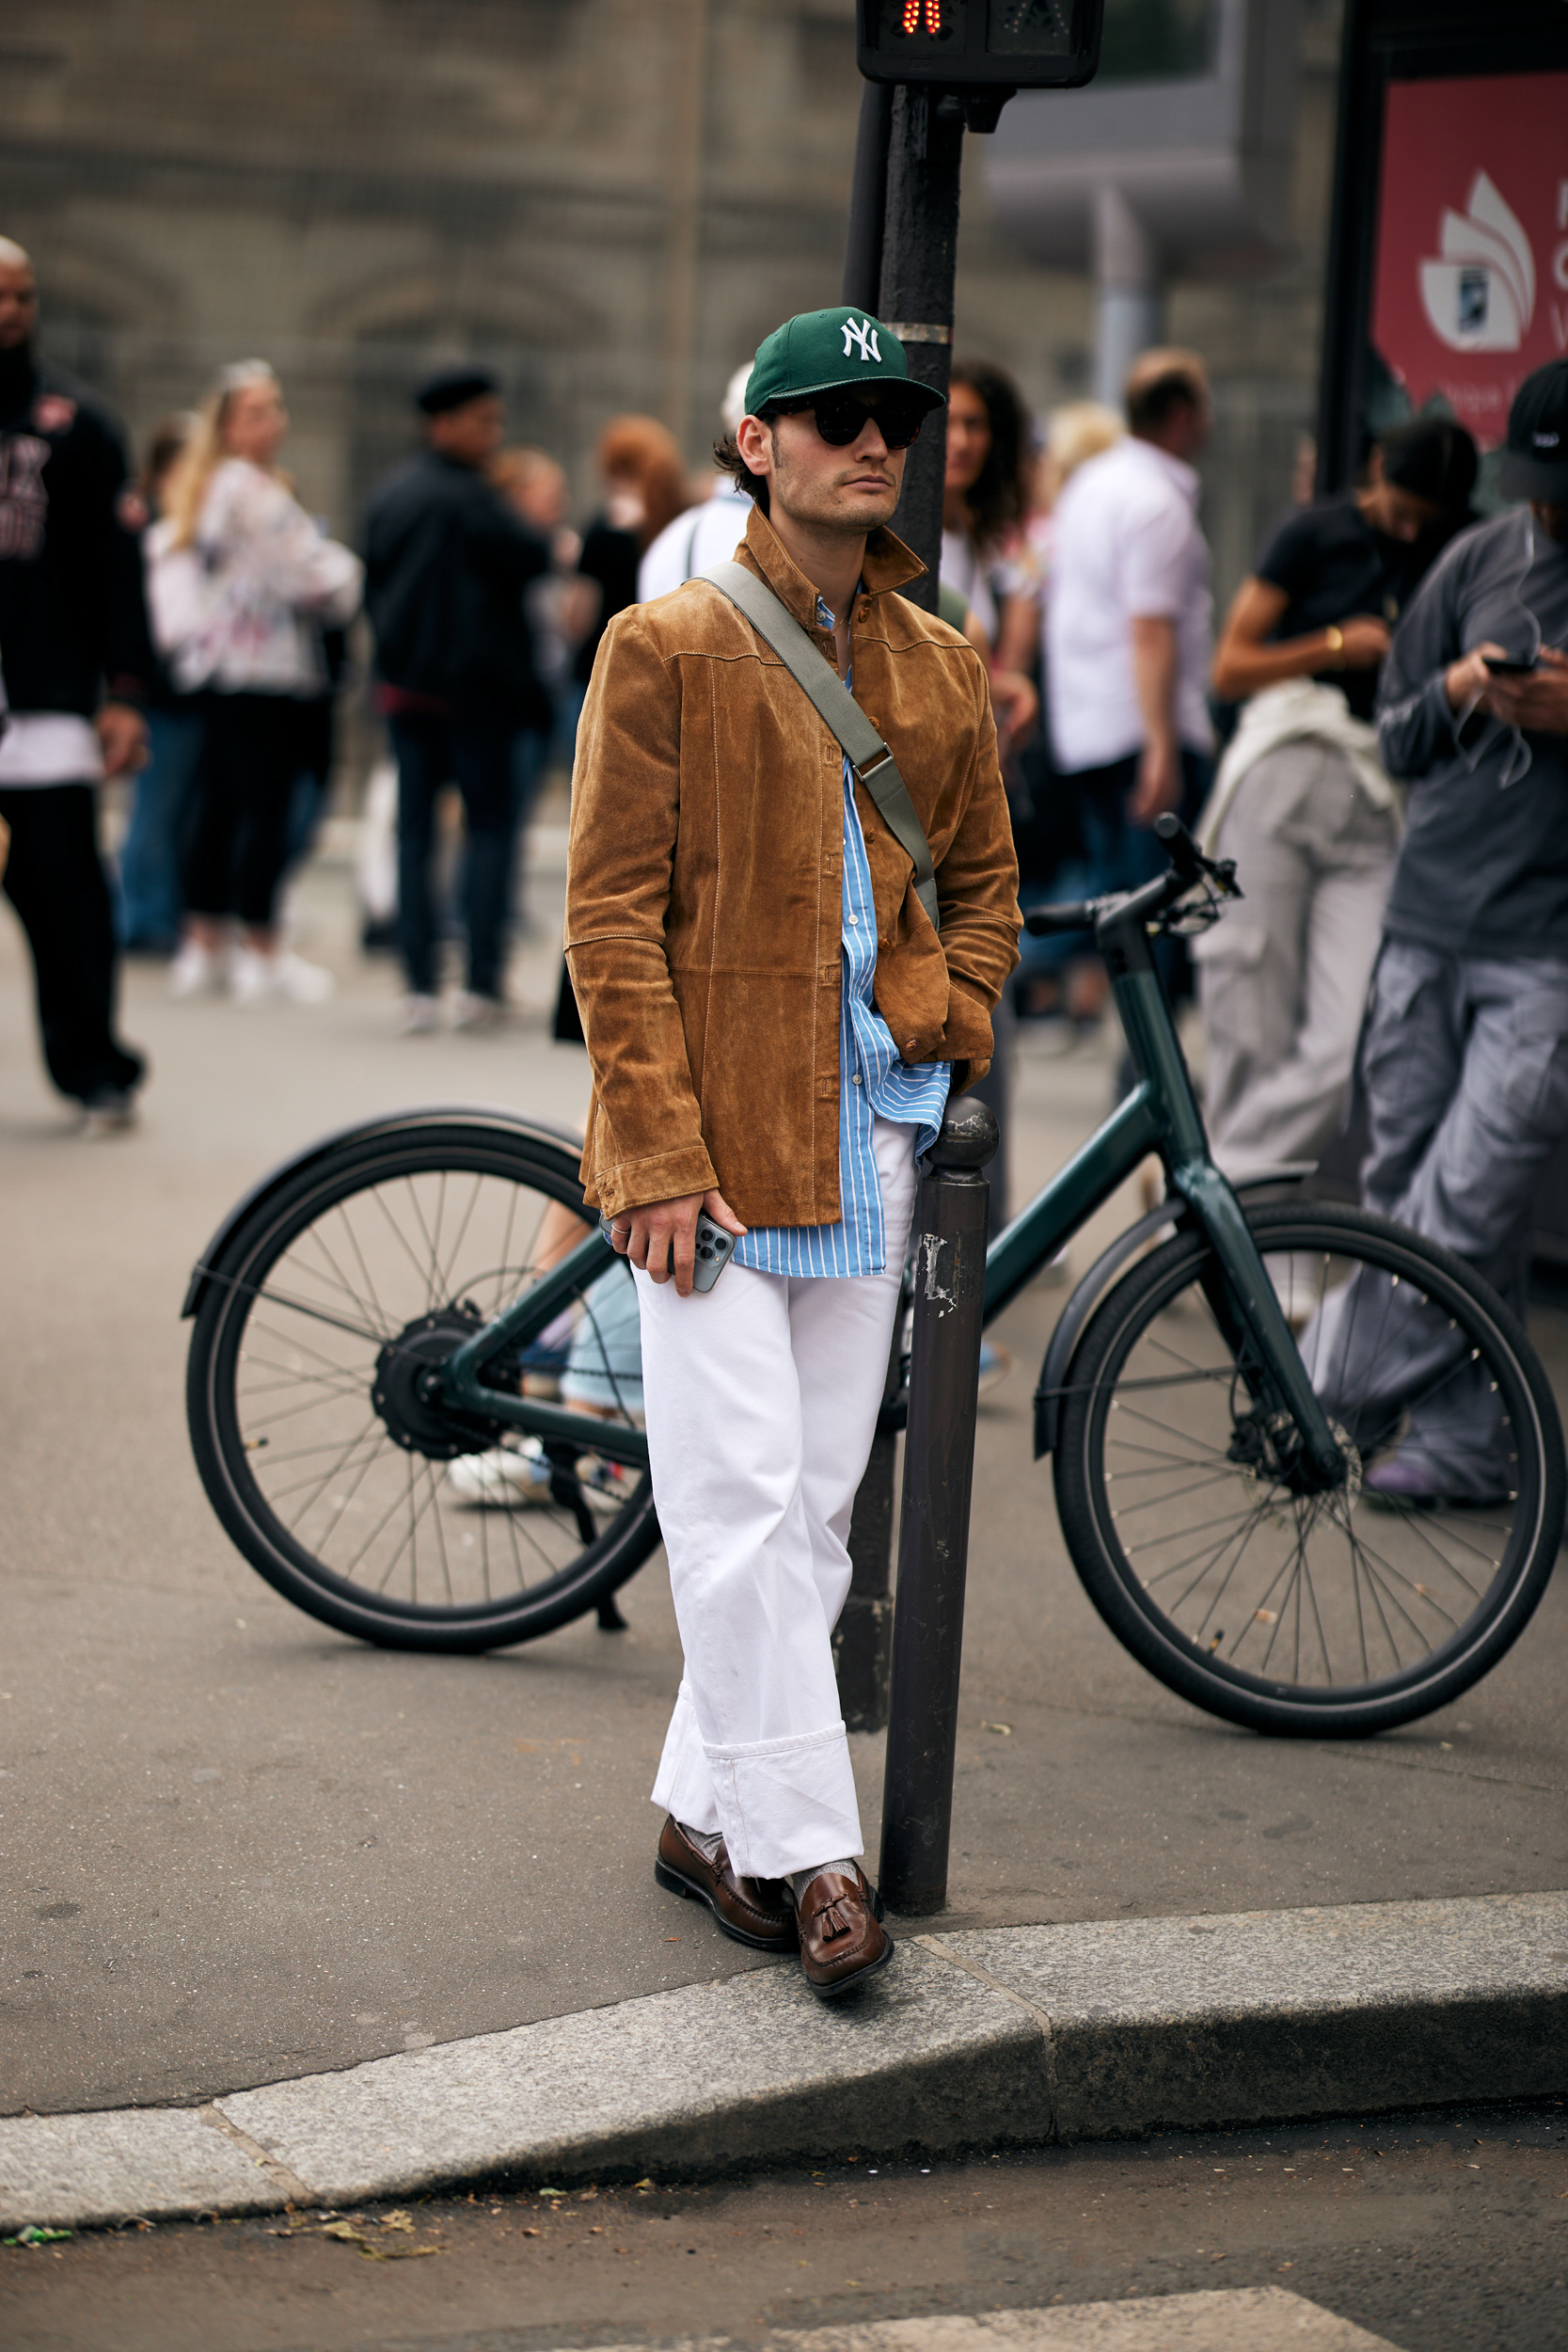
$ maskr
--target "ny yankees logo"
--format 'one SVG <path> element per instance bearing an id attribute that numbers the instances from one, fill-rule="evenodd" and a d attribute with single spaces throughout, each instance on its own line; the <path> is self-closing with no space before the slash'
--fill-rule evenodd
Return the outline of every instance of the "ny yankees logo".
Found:
<path id="1" fill-rule="evenodd" d="M 857 325 L 851 317 L 844 323 L 844 357 L 849 358 L 856 346 L 862 362 L 881 362 L 876 329 L 867 318 Z"/>

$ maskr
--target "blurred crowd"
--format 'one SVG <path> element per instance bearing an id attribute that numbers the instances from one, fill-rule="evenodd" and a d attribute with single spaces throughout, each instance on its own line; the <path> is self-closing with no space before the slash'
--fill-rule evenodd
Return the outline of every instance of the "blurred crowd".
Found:
<path id="1" fill-rule="evenodd" d="M 129 1123 L 143 1063 L 114 1028 L 116 954 L 166 957 L 174 994 L 313 1006 L 331 994 L 332 975 L 291 946 L 288 882 L 315 841 L 334 777 L 334 724 L 350 686 L 364 690 L 387 747 L 363 801 L 364 944 L 402 959 L 404 1030 L 489 1029 L 505 1018 L 508 945 L 527 920 L 527 831 L 546 777 L 569 778 L 577 719 L 606 623 L 732 554 L 752 509 L 724 469 L 690 480 L 671 434 L 653 417 L 618 417 L 599 436 L 593 510 L 575 527 L 567 474 L 547 453 L 509 443 L 499 384 L 481 366 L 449 367 L 410 390 L 410 457 L 376 488 L 348 547 L 301 505 L 284 464 L 289 420 L 279 378 L 261 358 L 228 366 L 196 409 L 161 422 L 133 480 L 114 418 L 37 350 L 38 289 L 27 255 L 0 239 L 0 635 L 13 717 L 0 747 L 0 816 L 10 835 L 6 886 L 32 945 L 44 1054 L 54 1083 L 100 1127 Z M 1136 885 L 1159 862 L 1154 819 L 1173 809 L 1243 869 L 1245 903 L 1187 951 L 1168 942 L 1167 985 L 1198 993 L 1208 1037 L 1208 1113 L 1217 1155 L 1230 1169 L 1320 1155 L 1341 1124 L 1402 842 L 1402 795 L 1377 723 L 1379 676 L 1422 579 L 1475 516 L 1476 448 L 1450 420 L 1418 418 L 1371 449 L 1355 489 L 1313 499 L 1309 450 L 1215 639 L 1198 492 L 1212 401 L 1200 358 L 1164 348 L 1135 362 L 1121 412 L 1083 401 L 1036 418 L 1001 366 L 958 358 L 946 417 L 941 610 L 987 661 L 1026 907 Z M 1067 1043 L 1103 1014 L 1104 972 L 1071 936 L 1031 940 L 998 1018 L 1000 1084 L 1014 1020 Z M 130 779 L 130 819 L 112 871 L 100 861 L 92 788 L 114 773 Z M 747 367 L 737 369 L 713 421 L 722 435 L 739 423 Z M 1486 674 L 1469 715 L 1496 724 L 1499 686 Z M 555 1034 L 579 1035 L 562 965 Z"/>

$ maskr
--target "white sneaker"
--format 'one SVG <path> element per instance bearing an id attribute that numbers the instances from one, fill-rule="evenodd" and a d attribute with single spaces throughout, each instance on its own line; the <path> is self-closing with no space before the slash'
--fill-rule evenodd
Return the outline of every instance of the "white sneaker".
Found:
<path id="1" fill-rule="evenodd" d="M 170 995 L 178 999 L 186 999 L 205 993 L 216 993 L 221 989 L 224 978 L 224 961 L 221 955 L 190 937 L 182 942 L 169 970 Z"/>
<path id="2" fill-rule="evenodd" d="M 432 1033 L 439 1027 L 439 1008 L 437 999 L 433 994 L 411 992 L 404 997 L 398 1025 L 400 1034 L 407 1036 Z"/>
<path id="3" fill-rule="evenodd" d="M 459 1502 L 481 1507 L 517 1508 L 550 1503 L 551 1467 L 536 1438 L 524 1438 L 518 1447 L 499 1446 L 476 1454 L 455 1458 L 448 1465 L 447 1483 Z"/>
<path id="4" fill-rule="evenodd" d="M 324 968 L 309 963 L 285 948 L 270 955 L 244 946 L 235 954 L 230 978 L 230 993 L 237 1005 L 249 1008 L 273 998 L 304 1005 L 322 1004 L 335 993 L 334 977 Z"/>
<path id="5" fill-rule="evenodd" d="M 453 1029 L 477 1034 L 485 1033 L 500 1025 L 505 1018 L 505 1006 L 496 998 L 462 992 L 454 999 L 451 1019 Z"/>
<path id="6" fill-rule="evenodd" d="M 312 963 L 285 948 L 279 951 L 272 960 L 276 968 L 274 985 L 276 993 L 289 1002 L 304 1005 L 318 1005 L 330 999 L 336 992 L 335 976 L 325 967 Z"/>

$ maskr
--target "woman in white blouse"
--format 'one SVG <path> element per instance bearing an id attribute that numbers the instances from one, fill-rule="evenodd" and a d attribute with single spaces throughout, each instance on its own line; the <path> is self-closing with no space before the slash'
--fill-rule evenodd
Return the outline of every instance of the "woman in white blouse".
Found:
<path id="1" fill-rule="evenodd" d="M 303 712 L 325 687 L 320 631 L 347 624 L 359 606 L 363 566 L 302 510 L 276 462 L 289 423 L 277 379 L 263 361 L 246 361 L 225 370 L 169 479 L 163 521 L 148 535 L 149 595 L 155 636 L 180 691 L 202 693 L 207 720 L 198 816 L 182 874 L 187 922 L 170 984 L 182 996 L 227 984 L 236 1001 L 249 1005 L 272 997 L 316 1003 L 332 992 L 331 976 L 281 948 L 274 918 L 293 787 L 302 765 Z M 240 934 L 226 968 L 224 933 L 232 919 Z"/>

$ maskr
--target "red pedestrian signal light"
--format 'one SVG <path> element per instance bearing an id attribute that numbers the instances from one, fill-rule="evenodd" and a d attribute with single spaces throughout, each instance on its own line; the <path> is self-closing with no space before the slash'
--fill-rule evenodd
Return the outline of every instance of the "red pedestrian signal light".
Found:
<path id="1" fill-rule="evenodd" d="M 1009 88 L 1079 86 L 1091 79 L 1099 64 L 1103 0 L 859 0 L 858 61 L 862 75 L 874 81 L 938 83 L 956 89 L 1003 85 Z"/>

